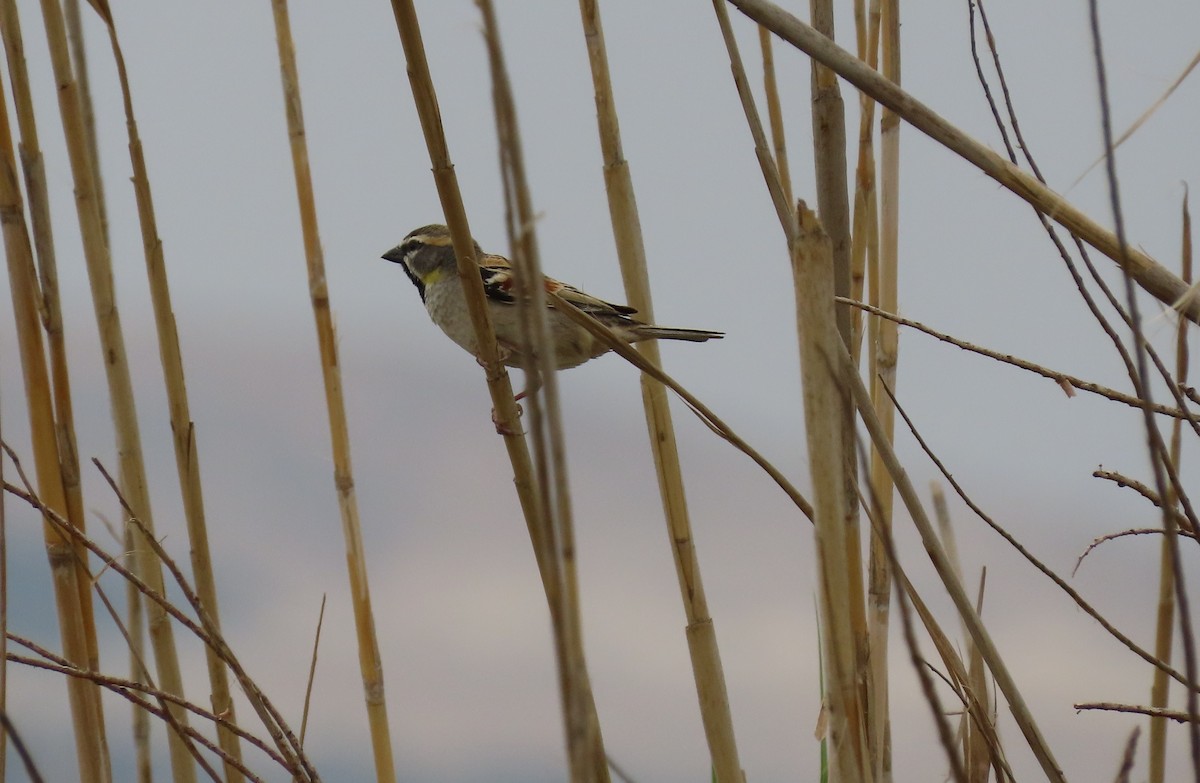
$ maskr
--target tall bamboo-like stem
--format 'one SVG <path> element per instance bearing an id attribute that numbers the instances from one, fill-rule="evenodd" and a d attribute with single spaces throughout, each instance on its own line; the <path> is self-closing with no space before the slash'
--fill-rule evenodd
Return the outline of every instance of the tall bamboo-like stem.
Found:
<path id="1" fill-rule="evenodd" d="M 65 0 L 64 8 L 68 39 L 81 105 L 83 124 L 87 131 L 87 141 L 92 164 L 94 181 L 100 186 L 102 179 L 93 105 L 90 89 L 90 76 L 87 60 L 85 40 L 81 17 L 79 0 Z M 108 241 L 108 226 L 106 202 L 102 197 L 97 203 L 106 244 Z M 107 15 L 107 0 L 87 0 L 103 15 Z"/>
<path id="2" fill-rule="evenodd" d="M 141 593 L 133 582 L 126 582 L 127 627 L 129 631 L 130 665 L 130 681 L 146 685 L 151 679 L 143 664 L 146 659 L 145 640 L 145 602 Z M 135 707 L 131 711 L 131 725 L 134 750 L 134 771 L 136 783 L 154 783 L 150 715 L 146 710 Z M 136 571 L 134 529 L 131 524 L 125 528 L 124 543 L 126 554 L 124 558 L 130 571 Z"/>
<path id="3" fill-rule="evenodd" d="M 298 75 L 286 0 L 272 0 L 288 131 L 302 228 L 309 288 L 317 336 L 330 431 L 335 487 L 342 523 L 361 671 L 376 778 L 381 783 L 391 783 L 396 780 L 386 706 L 383 671 L 370 597 L 368 576 L 353 478 L 349 438 L 336 339 L 327 286 L 305 135 Z"/>
<path id="4" fill-rule="evenodd" d="M 759 26 L 759 39 L 763 62 L 764 82 L 764 91 L 766 98 L 774 158 L 786 203 L 794 203 L 786 147 L 786 138 L 773 54 L 771 33 L 766 28 Z"/>
<path id="5" fill-rule="evenodd" d="M 535 233 L 535 216 L 526 175 L 515 105 L 504 59 L 495 11 L 490 0 L 477 0 L 484 22 L 484 35 L 488 50 L 505 194 L 507 224 L 519 292 L 518 307 L 524 343 L 535 347 L 527 353 L 524 369 L 528 382 L 539 379 L 543 387 L 530 397 L 530 424 L 540 493 L 558 551 L 552 554 L 561 564 L 560 605 L 551 613 L 555 626 L 556 651 L 559 659 L 560 686 L 573 780 L 607 779 L 608 769 L 584 655 L 572 515 L 557 383 L 554 345 L 549 333 L 546 296 Z"/>
<path id="6" fill-rule="evenodd" d="M 39 143 L 18 12 L 15 0 L 1 0 L 0 5 L 0 28 L 10 69 L 15 111 L 20 137 L 18 148 L 28 196 L 28 205 L 41 287 L 40 310 L 48 346 L 59 459 L 69 518 L 78 529 L 86 529 L 68 364 L 44 165 Z M 79 558 L 76 568 L 84 623 L 87 627 L 90 667 L 99 670 L 99 660 L 91 593 L 85 568 L 86 552 L 79 544 L 73 543 Z"/>
<path id="7" fill-rule="evenodd" d="M 789 188 L 785 187 L 781 173 L 772 155 L 766 132 L 756 106 L 727 10 L 725 0 L 713 0 L 713 7 L 729 57 L 732 75 L 754 144 L 754 150 L 770 196 L 788 244 L 790 253 L 797 232 L 794 209 L 789 200 Z"/>
<path id="8" fill-rule="evenodd" d="M 491 324 L 468 221 L 442 127 L 440 112 L 425 53 L 419 24 L 412 0 L 392 0 L 392 6 L 407 63 L 409 80 L 430 158 L 435 182 L 455 250 L 459 277 L 466 295 L 469 316 L 476 335 L 480 363 L 484 367 L 498 432 L 502 433 L 514 474 L 514 482 L 534 550 L 555 629 L 564 627 L 571 622 L 555 616 L 570 600 L 563 597 L 565 573 L 556 532 L 543 502 L 526 442 L 519 432 L 518 410 L 508 375 L 499 359 L 494 329 Z M 585 724 L 596 719 L 594 705 L 590 703 L 590 684 L 577 682 L 575 695 L 581 698 L 573 702 L 566 715 L 567 743 L 573 781 L 608 781 L 608 769 L 598 724 L 591 726 Z M 571 641 L 556 639 L 560 678 L 565 693 L 569 688 L 565 678 L 586 676 L 584 668 L 575 666 L 564 654 Z"/>
<path id="9" fill-rule="evenodd" d="M 806 435 L 813 487 L 814 527 L 818 572 L 825 690 L 832 779 L 840 781 L 873 781 L 861 680 L 859 632 L 854 620 L 856 600 L 861 614 L 861 565 L 849 546 L 844 474 L 845 456 L 842 421 L 845 406 L 840 375 L 844 372 L 835 359 L 842 345 L 835 318 L 834 299 L 835 286 L 831 244 L 815 214 L 801 201 L 798 208 L 798 233 L 792 260 L 794 275 Z"/>
<path id="10" fill-rule="evenodd" d="M 1168 538 L 1164 537 L 1160 550 L 1159 587 L 1156 616 L 1155 656 L 1169 662 L 1173 648 L 1175 613 L 1176 615 L 1174 563 Z M 1165 779 L 1167 720 L 1162 716 L 1150 718 L 1149 743 L 1149 783 L 1162 783 Z M 1191 283 L 1193 269 L 1191 220 L 1186 194 L 1182 209 L 1181 277 L 1185 283 Z M 1181 320 L 1178 325 L 1176 339 L 1176 379 L 1181 387 L 1186 387 L 1187 381 L 1189 355 L 1187 322 Z M 1156 669 L 1153 676 L 1150 706 L 1160 708 L 1167 707 L 1169 680 L 1165 672 Z M 1177 471 L 1180 467 L 1182 439 L 1182 421 L 1176 420 L 1172 428 L 1171 459 Z M 1169 496 L 1163 505 L 1174 506 L 1175 500 Z"/>
<path id="11" fill-rule="evenodd" d="M 727 0 L 752 19 L 817 60 L 897 114 L 912 126 L 974 165 L 987 175 L 1124 268 L 1139 286 L 1163 303 L 1175 308 L 1189 320 L 1200 323 L 1200 297 L 1188 296 L 1188 288 L 1178 277 L 1132 243 L 1124 254 L 1114 232 L 1101 226 L 1074 205 L 1002 156 L 969 136 L 863 62 L 769 0 Z"/>
<path id="12" fill-rule="evenodd" d="M 875 101 L 865 93 L 860 93 L 860 115 L 858 156 L 856 169 L 851 252 L 851 293 L 858 301 L 862 301 L 869 270 L 876 275 L 878 260 L 878 226 L 874 135 Z M 866 0 L 855 0 L 855 16 L 859 58 L 872 67 L 877 67 L 878 57 L 880 17 L 879 0 L 872 0 L 869 14 L 864 7 Z M 852 355 L 856 360 L 860 359 L 863 336 L 863 313 L 857 311 L 851 315 Z M 877 304 L 877 277 L 869 288 L 873 304 Z"/>
<path id="13" fill-rule="evenodd" d="M 741 781 L 742 774 L 714 624 L 709 612 L 687 508 L 677 446 L 665 388 L 643 374 L 641 381 L 642 397 L 665 517 L 687 623 L 686 632 L 701 713 L 716 779 L 724 783 Z M 618 118 L 597 0 L 579 0 L 595 96 L 599 134 L 610 215 L 624 287 L 628 301 L 648 322 L 654 320 L 645 252 L 629 165 L 623 156 Z M 662 365 L 657 342 L 648 340 L 636 346 L 643 357 L 656 366 Z"/>
<path id="14" fill-rule="evenodd" d="M 850 224 L 847 177 L 845 110 L 836 73 L 811 59 L 811 112 L 818 212 L 821 226 L 829 238 L 835 296 L 848 295 L 851 290 L 852 272 Z M 858 512 L 857 447 L 852 406 L 839 397 L 843 445 L 842 458 L 845 523 L 846 563 L 852 577 L 846 584 L 850 592 L 847 605 L 853 630 L 857 665 L 860 670 L 865 692 L 862 704 L 865 712 L 869 758 L 881 759 L 882 730 L 885 723 L 874 710 L 873 698 L 878 692 L 872 684 L 872 676 L 880 667 L 878 661 L 886 661 L 886 638 L 873 656 L 874 641 L 868 634 L 863 579 L 862 546 Z M 809 0 L 813 28 L 831 41 L 835 40 L 833 0 Z M 848 308 L 834 308 L 838 332 L 849 350 L 854 346 L 852 314 Z"/>
<path id="15" fill-rule="evenodd" d="M 869 581 L 872 644 L 876 653 L 872 660 L 873 685 L 872 724 L 878 738 L 876 762 L 889 780 L 891 771 L 888 711 L 888 687 L 886 657 L 891 594 L 891 565 L 885 549 L 884 538 L 876 531 L 871 538 Z M 900 117 L 886 107 L 882 110 L 880 138 L 881 156 L 880 198 L 881 206 L 877 281 L 878 289 L 872 292 L 880 307 L 890 312 L 898 312 L 899 144 Z M 888 320 L 880 320 L 873 329 L 871 382 L 876 411 L 887 437 L 892 439 L 894 431 L 894 409 L 883 388 L 895 389 L 898 345 L 898 324 Z M 897 85 L 900 81 L 899 0 L 882 0 L 882 74 Z M 877 449 L 872 449 L 870 478 L 877 507 L 878 523 L 890 535 L 894 504 L 894 490 L 891 478 Z"/>
<path id="16" fill-rule="evenodd" d="M 192 569 L 197 591 L 209 614 L 219 629 L 219 613 L 204 508 L 195 428 L 191 418 L 180 346 L 171 300 L 161 240 L 159 236 L 146 164 L 133 107 L 125 62 L 107 0 L 89 0 L 106 25 L 121 88 L 127 128 L 134 189 L 138 210 L 148 277 L 168 401 L 175 457 L 187 528 Z M 229 723 L 236 723 L 227 669 L 215 650 L 206 646 L 205 651 L 211 691 L 211 707 Z M 242 759 L 240 741 L 226 724 L 218 724 L 217 731 L 219 744 L 227 755 L 224 768 L 227 783 L 239 783 L 244 778 L 237 765 Z"/>
<path id="17" fill-rule="evenodd" d="M 41 0 L 63 125 L 75 187 L 76 205 L 106 371 L 120 463 L 121 481 L 127 501 L 148 530 L 154 531 L 131 378 L 115 296 L 110 255 L 97 202 L 101 195 L 97 189 L 77 87 L 69 57 L 62 10 L 57 0 Z M 150 605 L 148 626 L 162 690 L 183 697 L 183 686 L 172 625 L 161 606 Z M 196 774 L 194 762 L 181 735 L 171 732 L 168 739 L 174 779 L 179 783 L 193 783 Z M 164 591 L 161 566 L 142 534 L 138 538 L 138 560 L 142 578 L 158 593 Z M 170 709 L 179 725 L 187 724 L 187 711 L 174 704 Z"/>
<path id="18" fill-rule="evenodd" d="M 17 176 L 17 168 L 8 116 L 7 101 L 0 90 L 0 218 L 23 375 L 38 490 L 48 508 L 65 517 L 68 508 L 60 466 L 49 371 L 46 365 L 38 313 L 38 293 L 31 248 Z M 88 624 L 84 620 L 80 594 L 78 560 L 72 544 L 48 522 L 42 527 L 50 565 L 64 656 L 77 666 L 89 666 Z M 84 783 L 108 783 L 112 778 L 104 739 L 105 735 L 97 685 L 72 678 L 66 684 L 73 725 L 80 780 Z"/>

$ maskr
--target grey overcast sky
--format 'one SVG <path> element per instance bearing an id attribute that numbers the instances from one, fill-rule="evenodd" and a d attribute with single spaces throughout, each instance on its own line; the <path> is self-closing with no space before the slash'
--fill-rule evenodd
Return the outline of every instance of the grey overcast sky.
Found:
<path id="1" fill-rule="evenodd" d="M 296 3 L 292 12 L 325 260 L 339 335 L 358 490 L 400 779 L 414 781 L 558 781 L 567 776 L 546 607 L 478 365 L 432 326 L 402 271 L 378 257 L 414 227 L 442 220 L 388 2 Z M 370 759 L 269 2 L 114 3 L 158 210 L 195 420 L 224 621 L 232 647 L 297 726 L 320 597 L 329 596 L 307 745 L 326 780 L 369 780 Z M 612 0 L 601 5 L 627 159 L 633 170 L 659 322 L 727 331 L 720 343 L 663 345 L 666 368 L 802 487 L 808 486 L 790 275 L 779 229 L 761 181 L 712 10 L 706 2 Z M 708 780 L 708 763 L 683 636 L 684 622 L 653 477 L 634 370 L 612 356 L 561 375 L 579 551 L 586 648 L 608 752 L 640 781 Z M 1089 475 L 1098 465 L 1147 478 L 1139 413 L 1093 396 L 1066 397 L 1056 385 L 905 331 L 901 338 L 899 395 L 933 446 L 983 507 L 1063 575 L 1097 535 L 1158 522 L 1145 502 Z M 814 780 L 819 697 L 813 548 L 808 524 L 759 470 L 674 406 L 700 561 L 720 641 L 743 764 L 750 781 Z M 1029 208 L 958 158 L 906 126 L 901 133 L 901 308 L 904 314 L 969 340 L 1123 389 L 1129 384 Z M 969 581 L 988 568 L 985 618 L 1070 779 L 1110 779 L 1134 718 L 1074 711 L 1077 701 L 1145 702 L 1151 674 L 955 501 L 950 504 Z M 622 300 L 604 192 L 584 40 L 574 3 L 497 2 L 535 202 L 543 264 L 549 273 L 607 299 Z M 1064 191 L 1102 150 L 1086 3 L 994 2 L 990 15 L 1025 134 L 1053 188 Z M 85 9 L 119 299 L 136 385 L 158 530 L 177 557 L 187 553 L 116 83 L 103 28 Z M 506 252 L 488 79 L 475 5 L 457 0 L 417 4 L 446 132 L 476 237 L 486 250 Z M 51 186 L 82 457 L 116 463 L 100 354 L 71 201 L 72 189 L 36 3 L 20 2 Z M 1118 154 L 1129 238 L 1168 266 L 1177 269 L 1183 185 L 1197 182 L 1198 87 L 1193 78 Z M 1123 129 L 1167 87 L 1196 53 L 1200 7 L 1185 2 L 1101 3 L 1115 125 Z M 908 2 L 903 9 L 903 85 L 983 143 L 1001 147 L 970 62 L 967 2 Z M 1152 641 L 1158 543 L 1150 539 L 1109 544 L 1089 559 L 1071 583 L 1143 645 Z M 54 676 L 13 669 L 9 710 L 49 780 L 74 777 L 64 686 Z M 47 568 L 36 519 L 10 502 L 11 627 L 57 648 Z M 892 709 L 896 780 L 941 780 L 946 768 L 904 649 L 894 643 Z M 776 42 L 795 192 L 813 202 L 807 60 Z M 32 463 L 11 316 L 0 317 L 0 404 L 5 438 Z M 903 516 L 897 522 L 905 564 L 949 629 L 957 623 Z M 125 703 L 106 702 L 118 780 L 131 775 Z M 1097 170 L 1068 194 L 1099 221 L 1110 223 L 1105 181 Z M 1000 722 L 1018 779 L 1039 774 L 1004 708 Z M 200 645 L 181 643 L 190 697 L 206 701 Z M 88 466 L 85 501 L 99 515 L 119 520 L 115 502 Z M 909 472 L 923 489 L 935 473 L 905 433 L 897 438 Z M 1165 347 L 1174 322 L 1146 297 L 1147 331 Z M 733 19 L 757 85 L 757 31 L 735 11 Z M 105 631 L 104 668 L 126 671 L 116 632 Z M 840 3 L 838 41 L 853 48 L 849 3 Z M 1191 443 L 1183 464 L 1194 488 L 1197 451 Z M 853 130 L 857 94 L 843 86 Z M 284 779 L 264 761 L 254 760 L 270 781 Z M 1184 757 L 1184 736 L 1176 733 L 1174 764 Z"/>

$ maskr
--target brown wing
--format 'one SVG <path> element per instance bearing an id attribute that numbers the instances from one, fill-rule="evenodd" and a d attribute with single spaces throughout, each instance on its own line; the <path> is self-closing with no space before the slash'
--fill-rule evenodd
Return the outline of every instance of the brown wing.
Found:
<path id="1" fill-rule="evenodd" d="M 480 268 L 486 295 L 492 300 L 511 304 L 516 302 L 515 293 L 516 283 L 511 265 L 507 259 L 499 255 L 487 254 L 481 257 Z M 544 288 L 549 293 L 555 293 L 582 310 L 597 315 L 606 315 L 615 316 L 625 319 L 637 310 L 627 306 L 614 304 L 592 296 L 576 288 L 544 275 Z"/>

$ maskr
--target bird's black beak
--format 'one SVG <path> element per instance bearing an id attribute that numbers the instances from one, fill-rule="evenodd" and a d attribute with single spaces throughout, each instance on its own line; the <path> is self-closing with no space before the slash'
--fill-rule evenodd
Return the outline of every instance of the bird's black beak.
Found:
<path id="1" fill-rule="evenodd" d="M 398 245 L 382 255 L 381 258 L 395 263 L 401 263 L 403 260 L 404 254 L 402 253 L 401 246 Z"/>

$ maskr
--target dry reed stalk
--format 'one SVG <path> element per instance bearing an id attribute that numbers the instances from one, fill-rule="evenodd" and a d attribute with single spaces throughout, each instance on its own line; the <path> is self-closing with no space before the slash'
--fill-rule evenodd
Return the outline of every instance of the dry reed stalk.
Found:
<path id="1" fill-rule="evenodd" d="M 82 110 L 83 124 L 86 129 L 88 146 L 93 170 L 93 176 L 98 188 L 102 188 L 102 178 L 93 105 L 90 88 L 90 76 L 87 61 L 85 39 L 81 18 L 79 0 L 67 0 L 63 3 L 69 44 Z M 97 202 L 101 223 L 106 245 L 108 241 L 108 225 L 106 199 L 100 198 Z M 87 0 L 98 11 L 107 6 L 107 0 Z M 107 11 L 101 11 L 102 15 L 106 15 Z"/>
<path id="2" fill-rule="evenodd" d="M 960 617 L 961 633 L 964 640 L 966 662 L 962 671 L 963 679 L 960 685 L 968 695 L 966 702 L 970 708 L 961 715 L 959 733 L 962 743 L 964 765 L 968 783 L 987 783 L 988 770 L 992 767 L 991 747 L 999 747 L 999 742 L 995 740 L 995 727 L 988 714 L 990 708 L 983 661 Z M 931 498 L 939 535 L 951 566 L 959 580 L 963 581 L 963 570 L 944 492 L 938 483 L 931 482 Z M 986 574 L 986 568 L 981 575 L 975 610 L 981 615 Z"/>
<path id="3" fill-rule="evenodd" d="M 814 498 L 814 533 L 816 546 L 822 638 L 832 778 L 839 781 L 869 781 L 874 780 L 867 734 L 858 629 L 854 621 L 854 601 L 858 600 L 861 617 L 861 563 L 850 554 L 845 490 L 845 467 L 847 463 L 842 422 L 844 407 L 839 375 L 843 372 L 834 361 L 838 347 L 843 347 L 834 316 L 834 273 L 831 244 L 815 214 L 800 200 L 797 212 L 798 232 L 792 259 L 795 289 L 806 434 Z"/>
<path id="4" fill-rule="evenodd" d="M 128 610 L 127 626 L 129 630 L 130 664 L 130 680 L 139 683 L 146 683 L 150 678 L 143 665 L 145 658 L 145 611 L 141 594 L 132 582 L 126 582 L 126 603 Z M 131 716 L 135 763 L 135 776 L 137 783 L 153 783 L 150 716 L 145 710 L 134 709 Z M 135 568 L 134 555 L 136 549 L 133 526 L 126 526 L 123 539 L 125 554 L 131 569 Z"/>
<path id="5" fill-rule="evenodd" d="M 790 253 L 796 237 L 795 213 L 782 177 L 771 152 L 771 147 L 758 112 L 729 18 L 725 0 L 713 0 L 713 7 L 729 57 L 732 75 L 754 144 L 754 150 L 770 196 L 786 238 Z"/>
<path id="6" fill-rule="evenodd" d="M 0 6 L 3 21 L 0 30 L 5 42 L 6 57 L 10 67 L 15 111 L 20 137 L 18 148 L 27 191 L 31 226 L 41 288 L 40 310 L 47 341 L 60 465 L 69 518 L 79 529 L 86 529 L 86 516 L 84 512 L 65 339 L 43 158 L 40 150 L 18 12 L 14 0 L 3 0 Z M 91 593 L 85 577 L 81 558 L 77 577 L 89 644 L 89 662 L 93 668 L 99 668 L 99 661 Z M 84 551 L 77 548 L 77 554 L 82 558 Z"/>
<path id="7" fill-rule="evenodd" d="M 880 114 L 880 203 L 877 269 L 873 275 L 872 299 L 891 312 L 898 312 L 899 154 L 900 118 L 886 106 Z M 872 656 L 872 672 L 875 678 L 872 706 L 884 714 L 872 714 L 872 725 L 881 734 L 882 762 L 890 773 L 891 762 L 887 710 L 888 689 L 886 655 L 890 609 L 890 563 L 879 535 L 872 535 L 868 583 L 872 645 L 882 653 Z M 894 322 L 883 320 L 872 329 L 870 366 L 873 398 L 877 414 L 890 441 L 894 433 L 894 410 L 882 387 L 895 388 L 898 345 L 898 327 Z M 900 41 L 899 0 L 883 0 L 880 9 L 880 33 L 882 75 L 896 85 L 900 84 Z M 890 535 L 894 505 L 894 487 L 877 449 L 873 449 L 870 462 L 870 480 L 878 508 L 879 525 Z"/>
<path id="8" fill-rule="evenodd" d="M 841 469 L 843 477 L 846 565 L 852 577 L 847 580 L 849 618 L 854 635 L 857 667 L 861 673 L 867 752 L 874 771 L 871 778 L 882 781 L 885 767 L 890 769 L 889 755 L 886 750 L 887 715 L 886 670 L 886 611 L 877 654 L 871 654 L 878 641 L 868 633 L 881 628 L 869 626 L 865 606 L 861 534 L 859 520 L 857 465 L 853 410 L 844 397 L 838 397 L 843 445 Z M 846 149 L 845 109 L 836 73 L 810 59 L 811 114 L 817 206 L 820 226 L 829 239 L 832 264 L 834 296 L 845 296 L 851 291 L 852 268 Z M 835 40 L 833 0 L 810 0 L 810 12 L 814 29 L 831 41 Z M 854 346 L 852 313 L 844 308 L 833 308 L 838 332 L 848 349 Z M 877 674 L 883 677 L 882 684 L 873 682 Z"/>
<path id="9" fill-rule="evenodd" d="M 859 413 L 875 446 L 879 451 L 901 498 L 919 533 L 930 560 L 1004 696 L 1017 724 L 1048 779 L 1057 783 L 1065 783 L 1065 778 L 1013 679 L 981 619 L 975 610 L 960 580 L 956 576 L 914 488 L 893 449 L 875 413 L 869 392 L 859 375 L 848 352 L 843 351 L 836 359 L 840 364 Z"/>
<path id="10" fill-rule="evenodd" d="M 531 412 L 530 423 L 541 502 L 555 550 L 546 553 L 558 563 L 562 588 L 557 592 L 558 606 L 551 608 L 572 779 L 579 780 L 607 779 L 608 766 L 583 649 L 575 541 L 558 392 L 554 346 L 549 333 L 546 288 L 536 282 L 543 279 L 534 225 L 536 219 L 526 175 L 515 104 L 505 63 L 494 9 L 490 0 L 476 0 L 482 16 L 492 81 L 506 210 L 506 221 L 518 287 L 518 313 L 524 343 L 531 346 L 523 368 L 528 383 L 540 382 L 540 390 L 529 397 Z"/>
<path id="11" fill-rule="evenodd" d="M 1159 586 L 1156 616 L 1155 656 L 1164 661 L 1170 661 L 1173 645 L 1174 620 L 1176 611 L 1174 561 L 1172 557 L 1169 538 L 1164 536 L 1160 550 Z M 1165 778 L 1167 722 L 1163 716 L 1150 718 L 1148 750 L 1149 762 L 1149 783 L 1163 783 Z M 1186 192 L 1182 206 L 1181 277 L 1186 284 L 1191 284 L 1193 269 L 1191 221 Z M 1187 323 L 1181 320 L 1177 326 L 1176 343 L 1176 379 L 1182 387 L 1187 385 L 1189 354 Z M 1169 679 L 1165 673 L 1156 669 L 1152 680 L 1150 706 L 1159 709 L 1167 707 Z M 1172 429 L 1170 457 L 1176 469 L 1180 468 L 1182 440 L 1182 421 L 1176 420 Z M 1174 502 L 1169 493 L 1164 505 L 1173 506 Z"/>
<path id="12" fill-rule="evenodd" d="M 793 196 L 786 149 L 786 138 L 776 76 L 770 31 L 760 26 L 758 30 L 763 62 L 764 84 L 775 164 L 777 168 L 782 188 L 784 200 L 790 205 L 793 201 Z"/>
<path id="13" fill-rule="evenodd" d="M 151 297 L 167 394 L 175 458 L 188 537 L 192 568 L 197 590 L 209 613 L 219 627 L 219 611 L 205 516 L 195 427 L 191 418 L 180 345 L 171 300 L 161 240 L 159 236 L 146 164 L 133 107 L 125 61 L 107 0 L 88 0 L 106 25 L 121 89 L 135 192 Z M 236 723 L 227 670 L 215 651 L 205 647 L 213 710 L 227 717 L 229 723 Z M 242 752 L 237 737 L 224 726 L 218 726 L 218 738 L 222 749 L 231 760 L 240 761 Z M 243 778 L 235 765 L 225 761 L 226 783 L 238 783 Z M 94 149 L 94 131 L 88 131 Z"/>
<path id="14" fill-rule="evenodd" d="M 29 236 L 26 228 L 5 96 L 0 90 L 0 218 L 8 270 L 39 492 L 44 494 L 48 506 L 65 518 L 67 503 L 61 472 L 49 374 L 44 354 L 38 314 L 38 294 Z M 79 570 L 74 544 L 47 520 L 42 527 L 50 565 L 64 656 L 76 665 L 89 666 L 88 628 L 80 599 Z M 111 780 L 99 694 L 95 684 L 72 680 L 66 684 L 72 720 L 81 783 L 104 783 Z"/>
<path id="15" fill-rule="evenodd" d="M 643 374 L 640 381 L 646 421 L 680 592 L 687 621 L 686 635 L 698 699 L 715 778 L 723 783 L 742 781 L 742 771 L 715 629 L 707 603 L 688 512 L 674 429 L 664 387 Z M 655 321 L 644 245 L 629 164 L 623 155 L 618 117 L 597 0 L 580 0 L 579 4 L 593 85 L 607 199 L 623 284 L 628 302 L 649 322 Z M 637 351 L 653 366 L 662 366 L 657 341 L 639 342 Z"/>
<path id="16" fill-rule="evenodd" d="M 878 254 L 878 226 L 874 136 L 875 101 L 866 93 L 859 93 L 860 105 L 859 139 L 852 218 L 850 290 L 856 299 L 862 300 L 868 268 L 877 274 Z M 855 18 L 859 58 L 873 68 L 877 66 L 878 56 L 880 19 L 879 0 L 872 0 L 870 14 L 865 13 L 863 7 L 866 0 L 855 0 Z M 852 355 L 856 360 L 860 359 L 863 336 L 863 314 L 855 313 L 851 315 Z M 871 296 L 875 297 L 878 287 L 876 276 L 871 287 Z"/>
<path id="17" fill-rule="evenodd" d="M 349 438 L 336 338 L 320 239 L 303 119 L 300 89 L 286 0 L 272 0 L 272 5 L 288 131 L 304 245 L 309 291 L 316 331 L 330 432 L 335 488 L 341 518 L 359 658 L 376 778 L 381 783 L 392 783 L 396 779 L 387 714 L 383 670 L 370 598 L 369 583 L 353 477 Z"/>
<path id="18" fill-rule="evenodd" d="M 121 481 L 135 514 L 153 535 L 153 525 L 132 385 L 113 282 L 112 266 L 98 203 L 102 195 L 97 188 L 78 89 L 69 56 L 62 8 L 56 0 L 42 0 L 41 4 L 75 189 L 76 205 L 104 361 L 120 462 Z M 162 690 L 183 696 L 183 685 L 172 626 L 160 606 L 150 605 L 148 628 Z M 173 778 L 179 783 L 192 783 L 196 778 L 195 765 L 183 739 L 172 731 L 168 736 Z M 158 562 L 143 535 L 138 539 L 138 558 L 143 577 L 153 590 L 163 591 L 163 576 Z M 174 706 L 171 713 L 180 725 L 186 725 L 186 711 Z"/>
<path id="19" fill-rule="evenodd" d="M 1061 196 L 998 154 L 973 139 L 871 68 L 769 0 L 727 0 L 756 22 L 765 26 L 895 112 L 908 123 L 977 167 L 985 174 L 1115 262 L 1123 264 L 1136 283 L 1162 303 L 1175 308 L 1189 320 L 1200 323 L 1200 297 L 1187 297 L 1188 287 L 1175 275 L 1147 254 L 1130 245 L 1124 254 L 1115 233 L 1103 227 Z"/>
<path id="20" fill-rule="evenodd" d="M 498 433 L 502 434 L 514 473 L 514 483 L 530 535 L 551 612 L 556 614 L 564 599 L 561 593 L 564 585 L 563 566 L 539 487 L 526 442 L 519 432 L 519 415 L 508 374 L 499 358 L 495 334 L 487 308 L 468 221 L 442 127 L 440 111 L 429 70 L 416 12 L 411 0 L 392 0 L 393 10 L 406 59 L 410 84 L 430 159 L 436 187 L 455 250 L 459 277 L 465 291 L 469 315 L 477 338 L 480 364 L 484 367 Z M 573 780 L 608 781 L 608 771 L 598 726 L 568 727 L 568 746 Z M 568 721 L 594 722 L 594 707 L 580 709 L 578 700 L 567 714 Z M 560 679 L 567 676 L 566 644 L 556 638 Z M 580 683 L 576 695 L 590 697 L 590 686 Z M 584 671 L 576 668 L 571 674 L 578 678 Z M 552 617 L 557 628 L 561 619 Z"/>

